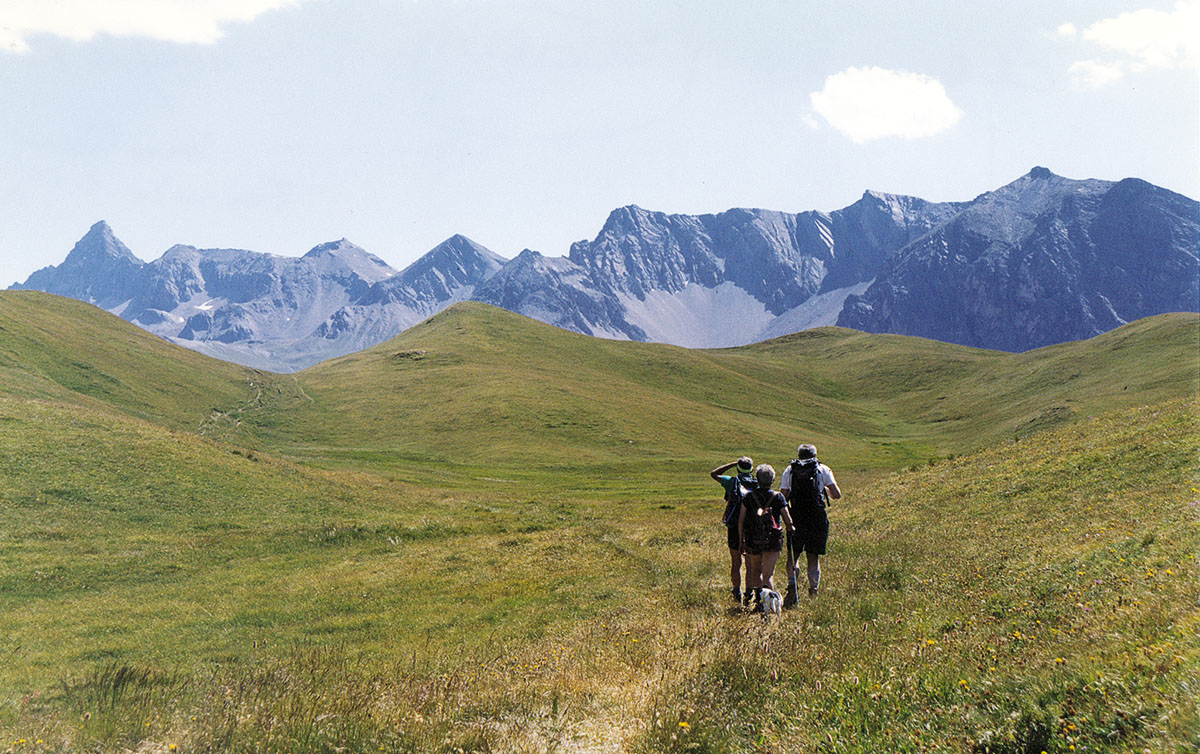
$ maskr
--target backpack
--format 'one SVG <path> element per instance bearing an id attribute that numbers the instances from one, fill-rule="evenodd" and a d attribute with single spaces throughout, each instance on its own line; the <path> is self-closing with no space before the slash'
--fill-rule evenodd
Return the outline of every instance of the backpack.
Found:
<path id="1" fill-rule="evenodd" d="M 816 458 L 800 460 L 793 460 L 790 465 L 791 474 L 790 501 L 791 509 L 799 512 L 811 511 L 825 507 L 825 500 L 826 492 L 820 484 L 819 464 Z"/>
<path id="2" fill-rule="evenodd" d="M 745 537 L 748 543 L 763 543 L 767 542 L 772 533 L 781 531 L 780 523 L 775 514 L 774 505 L 778 493 L 767 490 L 764 496 L 763 489 L 759 488 L 749 492 L 746 496 L 743 504 L 747 505 L 747 514 L 745 520 Z M 757 514 L 758 510 L 764 511 L 762 517 Z"/>
<path id="3" fill-rule="evenodd" d="M 726 527 L 736 525 L 743 502 L 753 490 L 758 489 L 757 481 L 750 477 L 734 476 L 736 483 L 726 492 L 725 499 L 727 505 L 721 520 Z"/>

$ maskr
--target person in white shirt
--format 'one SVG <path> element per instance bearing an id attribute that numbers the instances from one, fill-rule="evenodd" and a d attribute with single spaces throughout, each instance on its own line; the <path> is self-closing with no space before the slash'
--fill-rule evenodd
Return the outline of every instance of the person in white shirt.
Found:
<path id="1" fill-rule="evenodd" d="M 803 444 L 797 448 L 797 458 L 790 463 L 783 473 L 780 484 L 780 490 L 789 503 L 791 516 L 795 526 L 791 541 L 793 561 L 788 564 L 789 574 L 798 573 L 798 560 L 802 551 L 807 557 L 808 593 L 810 597 L 817 597 L 821 574 L 818 557 L 826 553 L 829 525 L 826 507 L 830 499 L 839 499 L 842 493 L 831 470 L 818 461 L 815 445 Z"/>

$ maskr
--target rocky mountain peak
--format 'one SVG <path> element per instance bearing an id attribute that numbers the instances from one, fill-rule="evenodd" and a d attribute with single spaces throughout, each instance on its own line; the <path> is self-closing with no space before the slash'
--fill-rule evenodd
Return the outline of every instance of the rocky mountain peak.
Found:
<path id="1" fill-rule="evenodd" d="M 545 260 L 544 255 L 537 251 L 525 247 L 512 261 L 514 267 L 535 267 L 541 262 Z"/>
<path id="2" fill-rule="evenodd" d="M 400 273 L 398 279 L 411 286 L 417 279 L 434 275 L 445 281 L 455 281 L 451 287 L 474 285 L 490 276 L 506 262 L 504 258 L 461 234 L 456 234 L 436 246 Z"/>
<path id="3" fill-rule="evenodd" d="M 183 244 L 175 244 L 165 251 L 157 262 L 166 263 L 184 260 L 192 261 L 199 256 L 199 250 L 194 246 Z"/>
<path id="4" fill-rule="evenodd" d="M 434 248 L 446 247 L 457 248 L 482 248 L 481 246 L 465 235 L 459 234 L 455 234 Z"/>
<path id="5" fill-rule="evenodd" d="M 41 269 L 31 275 L 24 284 L 13 285 L 14 288 L 36 289 L 74 298 L 108 308 L 130 299 L 138 287 L 138 279 L 145 265 L 117 238 L 108 223 L 101 221 L 94 224 L 74 246 L 62 264 Z"/>
<path id="6" fill-rule="evenodd" d="M 504 280 L 523 279 L 532 282 L 545 274 L 581 276 L 585 274 L 585 269 L 566 257 L 549 257 L 527 247 L 492 276 L 497 285 Z"/>
<path id="7" fill-rule="evenodd" d="M 882 192 L 874 190 L 866 190 L 858 201 L 848 207 L 847 210 L 859 210 L 871 212 L 881 212 L 891 215 L 899 215 L 903 213 L 904 209 L 912 204 L 915 199 L 907 196 Z"/>
<path id="8" fill-rule="evenodd" d="M 661 224 L 667 217 L 665 213 L 648 211 L 634 204 L 630 204 L 612 211 L 609 216 L 599 236 L 634 232 L 650 227 L 655 224 Z"/>
<path id="9" fill-rule="evenodd" d="M 861 196 L 860 201 L 878 203 L 888 203 L 895 199 L 897 195 L 887 193 L 874 190 L 865 190 Z"/>
<path id="10" fill-rule="evenodd" d="M 343 237 L 342 239 L 320 244 L 314 247 L 303 256 L 308 257 L 312 257 L 324 255 L 336 255 L 344 251 L 364 251 Z"/>
<path id="11" fill-rule="evenodd" d="M 338 268 L 348 269 L 368 282 L 379 282 L 395 275 L 396 271 L 379 258 L 344 238 L 318 245 L 305 254 L 303 259 L 315 262 L 327 260 Z"/>
<path id="12" fill-rule="evenodd" d="M 75 245 L 66 259 L 74 263 L 94 264 L 105 260 L 125 259 L 140 265 L 142 261 L 135 256 L 115 235 L 112 229 L 107 222 L 101 220 L 91 226 L 89 230 Z"/>
<path id="13" fill-rule="evenodd" d="M 457 262 L 479 259 L 502 262 L 503 258 L 469 238 L 460 234 L 455 234 L 433 248 L 424 257 L 433 260 L 453 260 Z"/>
<path id="14" fill-rule="evenodd" d="M 478 285 L 493 276 L 507 260 L 459 233 L 441 243 L 400 272 L 374 285 L 364 294 L 355 299 L 358 306 L 370 306 L 392 303 L 407 307 L 412 311 L 427 315 L 450 303 L 470 296 Z"/>

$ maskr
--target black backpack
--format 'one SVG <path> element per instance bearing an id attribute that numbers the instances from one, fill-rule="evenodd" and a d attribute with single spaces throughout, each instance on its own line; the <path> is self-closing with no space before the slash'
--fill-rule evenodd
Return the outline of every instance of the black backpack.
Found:
<path id="1" fill-rule="evenodd" d="M 729 526 L 737 524 L 741 506 L 750 493 L 758 487 L 757 481 L 751 477 L 738 475 L 735 479 L 735 483 L 731 489 L 726 492 L 725 500 L 727 504 L 722 519 L 724 525 Z"/>
<path id="2" fill-rule="evenodd" d="M 780 521 L 776 518 L 774 506 L 778 493 L 758 488 L 746 494 L 743 504 L 748 505 L 745 523 L 745 537 L 748 542 L 766 542 L 772 531 L 781 531 Z M 758 515 L 757 511 L 762 511 L 763 515 Z"/>
<path id="3" fill-rule="evenodd" d="M 792 510 L 800 512 L 813 510 L 825 507 L 825 490 L 820 483 L 819 465 L 816 458 L 800 460 L 793 460 L 790 465 L 791 474 L 790 485 L 790 503 Z"/>

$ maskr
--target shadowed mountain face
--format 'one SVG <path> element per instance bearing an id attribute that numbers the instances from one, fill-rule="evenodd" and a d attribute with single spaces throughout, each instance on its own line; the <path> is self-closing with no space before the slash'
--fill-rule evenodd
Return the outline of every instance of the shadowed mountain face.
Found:
<path id="1" fill-rule="evenodd" d="M 573 244 L 567 257 L 547 257 L 528 249 L 510 261 L 462 236 L 451 237 L 400 273 L 345 239 L 316 247 L 299 259 L 239 250 L 204 250 L 178 245 L 150 264 L 137 259 L 102 222 L 92 227 L 61 265 L 40 270 L 21 285 L 91 302 L 166 338 L 220 358 L 278 371 L 292 371 L 384 341 L 459 300 L 487 302 L 577 332 L 609 338 L 664 342 L 691 347 L 734 346 L 821 325 L 837 324 L 870 331 L 910 334 L 969 345 L 1014 351 L 1088 337 L 1151 314 L 1200 309 L 1198 203 L 1140 180 L 1076 182 L 1038 167 L 1018 180 L 969 202 L 939 203 L 870 191 L 841 211 L 791 213 L 739 208 L 712 215 L 669 215 L 631 206 L 614 210 L 595 239 Z"/>
<path id="2" fill-rule="evenodd" d="M 713 288 L 730 281 L 761 302 L 776 316 L 817 294 L 871 280 L 882 259 L 954 214 L 957 205 L 929 203 L 919 199 L 867 192 L 857 203 L 833 213 L 811 212 L 796 214 L 750 209 L 735 209 L 715 215 L 689 216 L 647 212 L 635 206 L 615 210 L 594 242 L 578 242 L 571 247 L 570 259 L 585 268 L 601 286 L 642 299 L 654 291 L 679 292 L 692 283 Z"/>
<path id="3" fill-rule="evenodd" d="M 89 302 L 106 309 L 121 305 L 135 294 L 141 287 L 141 271 L 144 263 L 116 238 L 108 224 L 102 221 L 96 223 L 76 244 L 61 265 L 44 268 L 32 274 L 23 285 L 18 284 L 12 287 L 40 290 Z"/>
<path id="4" fill-rule="evenodd" d="M 968 345 L 1018 351 L 1060 342 L 1089 338 L 1139 318 L 1170 311 L 1196 311 L 1200 299 L 1197 202 L 1134 178 L 1117 182 L 1067 180 L 1040 168 L 1000 189 L 980 197 L 951 219 L 884 262 L 874 283 L 860 296 L 849 297 L 837 324 L 869 331 L 917 335 Z"/>

